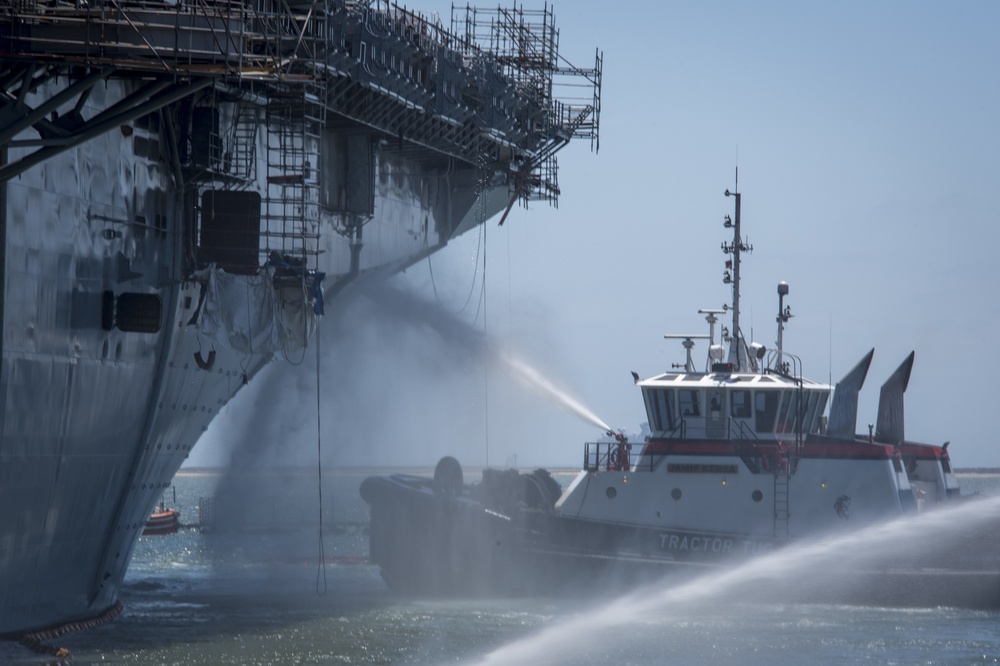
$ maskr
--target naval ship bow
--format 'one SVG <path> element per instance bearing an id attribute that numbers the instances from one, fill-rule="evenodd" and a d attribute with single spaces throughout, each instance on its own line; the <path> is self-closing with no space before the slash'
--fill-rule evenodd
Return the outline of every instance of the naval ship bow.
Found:
<path id="1" fill-rule="evenodd" d="M 71 627 L 115 614 L 121 580 L 149 513 L 204 429 L 236 392 L 273 358 L 300 358 L 325 307 L 355 281 L 386 277 L 413 264 L 489 218 L 531 201 L 558 201 L 557 153 L 573 139 L 598 146 L 603 55 L 597 50 L 592 67 L 574 67 L 560 53 L 551 4 L 537 11 L 521 6 L 453 9 L 450 24 L 391 3 L 332 0 L 3 0 L 0 4 L 0 221 L 3 335 L 0 403 L 0 635 Z"/>

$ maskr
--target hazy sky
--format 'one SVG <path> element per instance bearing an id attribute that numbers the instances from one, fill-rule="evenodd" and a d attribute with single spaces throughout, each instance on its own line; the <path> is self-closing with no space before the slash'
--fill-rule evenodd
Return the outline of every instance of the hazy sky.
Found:
<path id="1" fill-rule="evenodd" d="M 873 346 L 876 354 L 860 400 L 859 431 L 875 421 L 879 387 L 912 349 L 917 356 L 906 398 L 906 438 L 937 443 L 950 440 L 953 463 L 960 467 L 1000 465 L 989 373 L 1000 365 L 990 350 L 1000 338 L 1000 282 L 994 260 L 1000 241 L 1000 2 L 675 2 L 635 3 L 561 2 L 554 6 L 563 55 L 576 64 L 590 66 L 597 46 L 605 52 L 600 152 L 594 155 L 585 142 L 559 153 L 560 208 L 515 208 L 504 226 L 470 232 L 432 259 L 433 285 L 426 262 L 394 281 L 394 286 L 428 302 L 418 315 L 401 308 L 360 299 L 327 328 L 320 365 L 326 402 L 322 442 L 330 465 L 433 465 L 442 454 L 454 454 L 467 466 L 494 464 L 580 466 L 585 442 L 600 430 L 512 382 L 510 370 L 485 360 L 443 312 L 450 311 L 471 330 L 485 331 L 493 348 L 508 348 L 615 428 L 636 433 L 646 416 L 630 370 L 648 378 L 685 358 L 679 341 L 663 340 L 663 333 L 708 332 L 698 308 L 720 308 L 729 298 L 720 243 L 731 239 L 721 222 L 734 200 L 723 196 L 739 164 L 744 233 L 755 248 L 743 264 L 743 332 L 769 347 L 774 346 L 777 281 L 788 281 L 793 317 L 785 334 L 785 349 L 802 357 L 806 377 L 835 383 Z M 191 455 L 191 464 L 218 463 L 249 434 L 240 431 L 261 402 L 280 406 L 265 439 L 280 438 L 284 460 L 315 458 L 315 398 L 293 397 L 315 383 L 315 367 L 281 368 L 240 395 Z M 486 252 L 485 308 L 480 300 L 484 244 Z M 448 3 L 411 5 L 448 13 Z"/>

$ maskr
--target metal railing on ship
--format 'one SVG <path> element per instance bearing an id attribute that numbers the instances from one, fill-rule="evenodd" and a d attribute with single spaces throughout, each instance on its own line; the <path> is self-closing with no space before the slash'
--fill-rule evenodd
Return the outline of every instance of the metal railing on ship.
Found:
<path id="1" fill-rule="evenodd" d="M 761 441 L 751 427 L 742 420 L 730 418 L 688 416 L 680 420 L 675 428 L 660 439 L 666 443 L 682 440 L 719 440 L 731 443 L 734 453 L 738 455 L 752 474 L 793 472 L 797 462 L 797 445 L 793 442 L 782 442 L 778 440 Z M 633 444 L 624 441 L 586 442 L 583 468 L 588 472 L 605 471 L 654 471 L 669 454 L 666 450 L 653 450 L 643 445 L 637 451 L 633 451 Z"/>

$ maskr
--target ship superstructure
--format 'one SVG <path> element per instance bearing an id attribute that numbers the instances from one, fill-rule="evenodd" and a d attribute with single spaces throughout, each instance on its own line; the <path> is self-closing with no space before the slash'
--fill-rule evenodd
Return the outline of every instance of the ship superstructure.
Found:
<path id="1" fill-rule="evenodd" d="M 592 67 L 574 67 L 561 58 L 552 9 L 453 9 L 450 25 L 389 3 L 199 0 L 195 2 L 18 0 L 0 7 L 0 234 L 3 264 L 0 478 L 0 634 L 10 635 L 92 618 L 112 609 L 136 539 L 164 489 L 212 418 L 258 370 L 277 357 L 300 358 L 326 303 L 354 281 L 398 272 L 519 201 L 556 201 L 560 192 L 555 154 L 574 138 L 598 145 L 602 56 L 598 51 Z"/>

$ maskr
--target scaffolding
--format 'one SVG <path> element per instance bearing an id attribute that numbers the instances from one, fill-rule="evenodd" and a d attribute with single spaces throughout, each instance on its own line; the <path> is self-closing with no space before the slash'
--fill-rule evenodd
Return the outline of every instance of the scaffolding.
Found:
<path id="1" fill-rule="evenodd" d="M 557 204 L 559 191 L 555 153 L 573 138 L 590 139 L 592 150 L 599 150 L 600 95 L 604 54 L 597 50 L 593 68 L 581 68 L 573 65 L 560 55 L 558 31 L 552 6 L 547 3 L 540 9 L 526 9 L 515 2 L 508 8 L 483 9 L 470 6 L 452 8 L 451 33 L 460 36 L 464 55 L 482 65 L 500 85 L 493 85 L 494 109 L 498 104 L 501 109 L 517 105 L 517 98 L 528 100 L 531 108 L 539 110 L 537 114 L 525 116 L 529 127 L 547 138 L 518 174 L 522 184 L 528 183 L 522 198 L 537 198 Z M 512 86 L 515 99 L 510 96 L 505 84 Z"/>
<path id="2" fill-rule="evenodd" d="M 562 58 L 552 7 L 529 11 L 514 3 L 509 9 L 452 8 L 450 30 L 438 20 L 386 1 L 363 3 L 340 0 L 198 0 L 170 3 L 153 0 L 96 0 L 74 3 L 61 0 L 0 0 L 0 148 L 23 148 L 16 159 L 0 166 L 0 183 L 61 152 L 99 134 L 152 114 L 162 118 L 165 151 L 179 188 L 218 192 L 261 191 L 259 264 L 276 256 L 316 267 L 320 218 L 325 210 L 353 219 L 372 213 L 361 201 L 340 206 L 322 191 L 321 172 L 327 131 L 365 131 L 375 144 L 426 165 L 458 162 L 507 177 L 514 198 L 558 203 L 559 189 L 555 154 L 572 139 L 590 139 L 592 151 L 598 149 L 602 55 L 598 50 L 593 67 L 579 69 Z M 88 118 L 82 112 L 92 87 L 112 78 L 130 78 L 134 83 L 126 97 Z M 26 94 L 44 84 L 56 87 L 48 99 L 28 105 Z M 53 112 L 75 101 L 74 112 L 53 120 Z"/>

